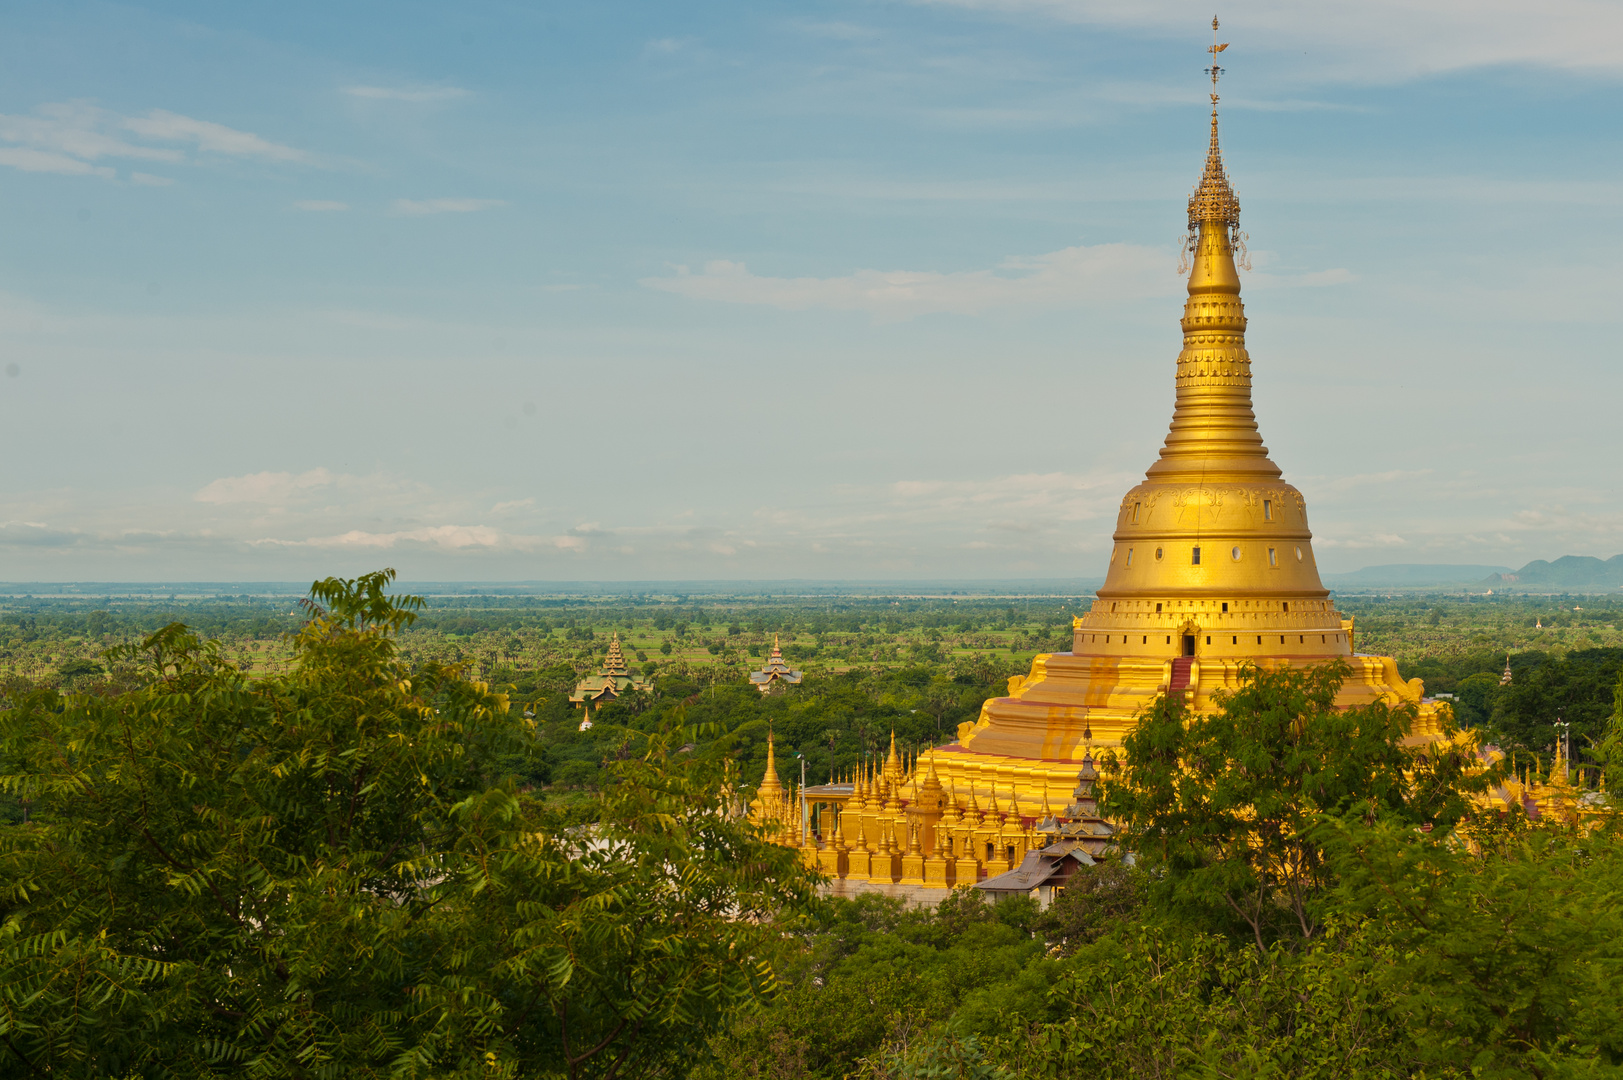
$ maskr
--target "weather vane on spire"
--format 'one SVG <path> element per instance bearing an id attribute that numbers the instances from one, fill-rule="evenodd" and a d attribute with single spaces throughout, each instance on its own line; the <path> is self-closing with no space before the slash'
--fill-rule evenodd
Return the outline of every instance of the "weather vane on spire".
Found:
<path id="1" fill-rule="evenodd" d="M 1212 21 L 1213 39 L 1213 45 L 1207 50 L 1213 55 L 1213 64 L 1206 72 L 1211 76 L 1213 88 L 1211 96 L 1214 112 L 1219 99 L 1217 92 L 1218 81 L 1223 69 L 1217 65 L 1217 55 L 1228 48 L 1228 43 L 1217 43 L 1217 34 L 1219 27 L 1219 20 L 1215 15 Z"/>
<path id="2" fill-rule="evenodd" d="M 1199 241 L 1201 223 L 1224 226 L 1229 235 L 1229 242 L 1237 257 L 1237 265 L 1245 269 L 1251 268 L 1245 246 L 1248 237 L 1239 230 L 1239 205 L 1229 184 L 1222 162 L 1219 144 L 1218 119 L 1218 83 L 1224 69 L 1217 64 L 1218 56 L 1228 48 L 1228 43 L 1218 41 L 1219 20 L 1214 16 L 1212 21 L 1213 39 L 1208 51 L 1212 57 L 1212 65 L 1205 70 L 1212 80 L 1211 100 L 1212 104 L 1210 142 L 1206 165 L 1189 203 L 1188 232 L 1182 242 L 1178 273 L 1182 275 L 1190 272 L 1192 256 Z"/>

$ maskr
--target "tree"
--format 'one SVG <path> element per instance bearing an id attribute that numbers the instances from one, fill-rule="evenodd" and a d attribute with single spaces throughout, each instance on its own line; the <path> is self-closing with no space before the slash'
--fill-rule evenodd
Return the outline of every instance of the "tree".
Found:
<path id="1" fill-rule="evenodd" d="M 1485 727 L 1493 717 L 1494 706 L 1500 690 L 1501 674 L 1480 671 L 1459 681 L 1454 692 L 1457 719 L 1461 725 L 1471 727 Z"/>
<path id="2" fill-rule="evenodd" d="M 1310 669 L 1241 669 L 1239 689 L 1216 694 L 1217 712 L 1193 716 L 1180 696 L 1161 696 L 1123 741 L 1125 762 L 1108 761 L 1102 812 L 1120 826 L 1123 844 L 1159 878 L 1163 897 L 1205 913 L 1215 924 L 1243 924 L 1260 952 L 1275 938 L 1313 939 L 1323 927 L 1314 902 L 1331 879 L 1316 830 L 1325 818 L 1393 813 L 1449 831 L 1465 812 L 1464 775 L 1476 762 L 1460 748 L 1443 745 L 1418 753 L 1402 745 L 1416 713 L 1412 707 L 1377 704 L 1338 710 L 1333 701 L 1349 670 L 1340 662 Z"/>
<path id="3" fill-rule="evenodd" d="M 1414 830 L 1401 821 L 1380 821 L 1371 826 L 1336 823 L 1328 840 L 1341 882 L 1337 902 L 1349 924 L 1362 923 L 1379 943 L 1355 958 L 1354 978 L 1384 997 L 1393 1026 L 1409 1032 L 1418 1063 L 1483 1077 L 1616 1075 L 1623 1052 L 1623 1001 L 1617 993 L 1619 964 L 1623 964 L 1623 849 L 1614 820 L 1587 835 L 1559 826 L 1471 831 L 1469 844 Z"/>
<path id="4" fill-rule="evenodd" d="M 1080 869 L 1067 881 L 1064 888 L 1036 920 L 1035 928 L 1059 955 L 1072 955 L 1080 948 L 1117 929 L 1130 925 L 1141 914 L 1144 872 L 1115 859 Z"/>
<path id="5" fill-rule="evenodd" d="M 393 571 L 315 583 L 291 672 L 252 681 L 178 623 L 113 656 L 139 668 L 134 689 L 97 696 L 37 690 L 0 714 L 0 791 L 32 800 L 33 824 L 0 827 L 0 1052 L 7 1074 L 318 1077 L 511 1076 L 617 1077 L 629 1067 L 656 1068 L 714 1028 L 724 1010 L 746 1008 L 773 990 L 772 970 L 752 961 L 777 915 L 806 908 L 812 893 L 794 852 L 766 843 L 732 813 L 722 762 L 671 754 L 683 733 L 679 714 L 645 740 L 642 754 L 614 764 L 595 831 L 582 832 L 517 791 L 503 764 L 535 749 L 530 726 L 505 698 L 450 666 L 405 664 L 394 642 L 422 602 L 384 593 Z"/>
<path id="6" fill-rule="evenodd" d="M 1499 691 L 1494 704 L 1493 725 L 1502 745 L 1549 756 L 1557 735 L 1552 723 L 1561 719 L 1571 724 L 1570 730 L 1575 751 L 1601 737 L 1613 710 L 1613 689 L 1623 671 L 1623 648 L 1600 648 L 1575 651 L 1562 657 L 1553 657 L 1524 672 L 1519 670 L 1513 682 Z"/>
<path id="7" fill-rule="evenodd" d="M 1613 689 L 1613 707 L 1611 715 L 1597 747 L 1597 753 L 1603 764 L 1603 769 L 1615 792 L 1623 787 L 1623 671 L 1620 671 L 1617 682 Z"/>

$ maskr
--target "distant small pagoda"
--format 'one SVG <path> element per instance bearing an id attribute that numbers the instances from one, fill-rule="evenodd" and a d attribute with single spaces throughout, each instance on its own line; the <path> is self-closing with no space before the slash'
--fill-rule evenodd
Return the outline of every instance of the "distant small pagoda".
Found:
<path id="1" fill-rule="evenodd" d="M 572 705 L 590 707 L 613 701 L 623 694 L 647 689 L 647 681 L 641 676 L 633 673 L 626 661 L 616 632 L 612 638 L 606 658 L 596 674 L 585 676 L 569 694 Z"/>
<path id="2" fill-rule="evenodd" d="M 779 645 L 777 635 L 774 635 L 774 644 L 770 654 L 763 668 L 749 673 L 749 682 L 759 690 L 763 695 L 783 692 L 786 687 L 800 685 L 803 679 L 803 673 L 790 668 L 784 660 Z"/>

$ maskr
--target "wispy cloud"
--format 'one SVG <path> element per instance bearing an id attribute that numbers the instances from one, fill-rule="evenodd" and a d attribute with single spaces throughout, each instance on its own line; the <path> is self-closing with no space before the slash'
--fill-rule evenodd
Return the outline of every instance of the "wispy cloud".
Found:
<path id="1" fill-rule="evenodd" d="M 296 209 L 309 212 L 333 212 L 346 211 L 350 209 L 347 203 L 329 200 L 299 200 L 293 204 Z"/>
<path id="2" fill-rule="evenodd" d="M 71 175 L 96 175 L 112 179 L 117 171 L 110 167 L 94 165 L 62 154 L 22 147 L 0 147 L 0 165 L 8 166 L 25 172 L 52 173 Z"/>
<path id="3" fill-rule="evenodd" d="M 309 157 L 304 151 L 272 142 L 254 134 L 234 129 L 218 123 L 198 119 L 162 110 L 152 110 L 145 117 L 124 118 L 123 127 L 132 132 L 157 140 L 192 143 L 200 151 L 234 156 L 255 157 L 279 161 L 305 161 Z"/>
<path id="4" fill-rule="evenodd" d="M 329 486 L 341 479 L 322 466 L 299 474 L 284 472 L 263 472 L 241 476 L 220 478 L 206 485 L 194 495 L 195 501 L 218 504 L 241 503 L 281 503 L 300 493 Z"/>
<path id="5" fill-rule="evenodd" d="M 130 182 L 137 185 L 159 187 L 170 186 L 175 182 L 172 178 L 160 176 L 144 172 L 136 171 L 130 174 Z"/>
<path id="6" fill-rule="evenodd" d="M 1304 4 L 1289 0 L 1261 0 L 1224 17 L 1224 36 L 1255 49 L 1309 56 L 1318 77 L 1352 81 L 1378 81 L 1492 65 L 1512 64 L 1612 71 L 1623 69 L 1623 6 L 1603 0 L 1545 0 L 1541 3 L 1472 3 L 1465 0 L 1369 0 L 1355 4 Z M 1077 23 L 1163 32 L 1187 38 L 1198 21 L 1183 0 L 1142 0 L 1129 4 L 1103 0 L 913 0 L 921 4 L 972 9 L 1013 16 L 1037 16 Z"/>
<path id="7" fill-rule="evenodd" d="M 693 44 L 694 38 L 684 38 L 666 37 L 645 42 L 644 52 L 648 54 L 661 55 L 669 55 L 679 52 Z"/>
<path id="8" fill-rule="evenodd" d="M 420 216 L 445 213 L 469 213 L 506 205 L 505 200 L 480 198 L 441 198 L 422 200 L 414 200 L 401 198 L 394 201 L 392 209 L 397 214 L 407 216 Z"/>
<path id="9" fill-rule="evenodd" d="M 1263 271 L 1252 272 L 1243 279 L 1247 286 L 1258 289 L 1281 288 L 1323 288 L 1352 283 L 1358 278 L 1352 272 L 1344 268 L 1334 268 L 1326 270 L 1296 274 L 1276 274 Z"/>
<path id="10" fill-rule="evenodd" d="M 175 148 L 147 146 L 131 142 L 124 136 L 123 129 L 129 118 L 82 102 L 41 104 L 32 116 L 0 115 L 0 140 L 44 151 L 54 152 L 83 161 L 95 161 L 105 157 L 149 160 L 178 161 L 185 155 Z"/>
<path id="11" fill-rule="evenodd" d="M 186 149 L 150 143 L 186 143 L 193 154 L 218 155 L 281 162 L 308 162 L 308 153 L 224 125 L 163 110 L 153 110 L 142 116 L 127 116 L 82 102 L 41 104 L 32 115 L 0 115 L 0 164 L 23 171 L 115 177 L 115 168 L 95 163 L 108 159 L 185 163 L 191 160 Z M 132 182 L 160 187 L 172 181 L 143 172 L 130 174 Z"/>
<path id="12" fill-rule="evenodd" d="M 417 103 L 453 100 L 470 96 L 470 91 L 462 87 L 442 86 L 407 86 L 403 87 L 353 86 L 342 88 L 345 94 L 361 99 L 395 101 Z"/>
<path id="13" fill-rule="evenodd" d="M 880 32 L 874 27 L 836 20 L 827 21 L 808 18 L 798 18 L 790 21 L 789 26 L 807 36 L 843 41 L 865 41 L 880 37 Z"/>
<path id="14" fill-rule="evenodd" d="M 950 272 L 861 270 L 845 276 L 784 278 L 755 275 L 742 263 L 721 260 L 709 262 L 697 273 L 678 266 L 675 276 L 643 279 L 644 286 L 696 299 L 771 306 L 787 310 L 825 309 L 864 311 L 882 319 L 906 319 L 925 314 L 943 312 L 975 314 L 994 309 L 1077 307 L 1171 294 L 1176 291 L 1175 259 L 1169 251 L 1141 245 L 1108 244 L 1070 247 L 1043 255 L 1006 257 L 995 269 Z"/>
<path id="15" fill-rule="evenodd" d="M 448 550 L 510 546 L 514 538 L 486 526 L 442 525 L 389 532 L 374 532 L 351 530 L 338 535 L 298 540 L 264 539 L 252 542 L 261 545 L 334 549 L 386 550 L 406 545 L 417 544 Z M 528 546 L 530 538 L 518 538 L 522 546 Z"/>
<path id="16" fill-rule="evenodd" d="M 1354 551 L 1381 548 L 1399 548 L 1409 546 L 1409 541 L 1399 534 L 1375 532 L 1343 536 L 1331 534 L 1321 534 L 1315 538 L 1314 543 L 1317 547 L 1325 549 L 1340 549 Z"/>

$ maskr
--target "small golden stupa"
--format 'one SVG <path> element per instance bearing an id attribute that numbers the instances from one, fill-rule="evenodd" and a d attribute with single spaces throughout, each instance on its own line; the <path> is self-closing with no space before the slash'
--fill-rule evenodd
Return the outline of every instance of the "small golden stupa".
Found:
<path id="1" fill-rule="evenodd" d="M 1008 695 L 987 701 L 977 721 L 960 725 L 958 742 L 926 752 L 906 775 L 889 762 L 883 775 L 863 774 L 804 792 L 808 802 L 840 812 L 838 826 L 798 838 L 813 859 L 840 875 L 906 883 L 894 847 L 879 857 L 890 832 L 903 845 L 916 830 L 925 856 L 936 855 L 960 884 L 1011 868 L 1027 845 L 1042 845 L 1035 832 L 1054 796 L 1063 801 L 1100 749 L 1115 746 L 1159 695 L 1180 693 L 1196 711 L 1212 710 L 1215 691 L 1236 688 L 1242 666 L 1314 665 L 1341 659 L 1353 669 L 1337 700 L 1343 707 L 1380 700 L 1419 707 L 1411 741 L 1428 742 L 1442 735 L 1438 705 L 1422 699 L 1421 680 L 1402 681 L 1393 658 L 1355 653 L 1352 622 L 1338 614 L 1317 570 L 1303 495 L 1285 480 L 1262 441 L 1252 403 L 1252 371 L 1235 253 L 1245 251 L 1238 202 L 1225 172 L 1218 137 L 1217 42 L 1213 41 L 1211 137 L 1205 166 L 1188 204 L 1188 297 L 1182 316 L 1183 347 L 1175 362 L 1173 419 L 1158 459 L 1121 501 L 1105 582 L 1087 614 L 1074 620 L 1072 651 L 1036 656 L 1027 675 L 1010 678 Z"/>

